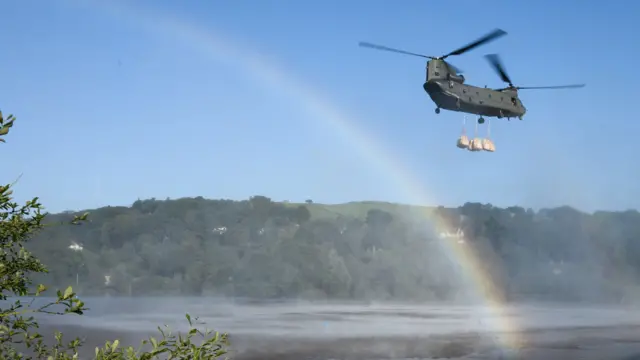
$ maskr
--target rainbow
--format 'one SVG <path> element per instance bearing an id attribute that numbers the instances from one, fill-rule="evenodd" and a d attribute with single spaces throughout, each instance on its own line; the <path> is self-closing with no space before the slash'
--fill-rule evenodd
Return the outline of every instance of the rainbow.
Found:
<path id="1" fill-rule="evenodd" d="M 255 53 L 249 51 L 209 30 L 171 16 L 114 1 L 115 2 L 92 2 L 97 6 L 118 18 L 128 20 L 156 34 L 174 37 L 178 42 L 190 44 L 195 49 L 218 61 L 241 67 L 255 79 L 260 79 L 264 85 L 299 102 L 311 116 L 323 125 L 331 128 L 333 133 L 349 142 L 365 161 L 382 172 L 417 204 L 429 204 L 430 197 L 420 182 L 402 162 L 402 157 L 396 156 L 378 140 L 364 129 L 358 127 L 355 121 L 308 85 Z M 489 315 L 485 325 L 495 332 L 498 343 L 505 350 L 516 349 L 521 346 L 523 340 L 519 338 L 519 328 L 507 311 L 501 292 L 473 249 L 466 241 L 454 241 L 444 240 L 440 242 L 443 251 L 462 268 L 464 278 L 474 287 L 473 291 L 481 301 Z M 421 207 L 421 216 L 440 231 L 448 231 L 457 228 L 440 217 L 433 216 L 430 210 Z"/>

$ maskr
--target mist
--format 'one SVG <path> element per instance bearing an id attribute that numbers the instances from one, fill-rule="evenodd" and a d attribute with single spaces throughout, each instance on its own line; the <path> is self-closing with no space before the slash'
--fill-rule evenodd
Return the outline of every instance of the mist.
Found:
<path id="1" fill-rule="evenodd" d="M 119 338 L 123 344 L 137 344 L 152 333 L 151 329 L 158 325 L 166 324 L 174 331 L 188 331 L 183 313 L 200 314 L 201 327 L 229 333 L 233 348 L 232 357 L 238 359 L 427 359 L 439 358 L 472 359 L 516 358 L 521 359 L 560 359 L 568 357 L 590 359 L 619 359 L 638 353 L 640 322 L 640 314 L 614 307 L 542 303 L 534 305 L 512 305 L 504 308 L 500 320 L 492 316 L 490 309 L 476 306 L 457 306 L 448 304 L 366 303 L 287 301 L 276 303 L 247 304 L 243 299 L 184 298 L 153 298 L 121 299 L 90 298 L 86 300 L 92 309 L 83 317 L 62 317 L 41 319 L 44 329 L 58 328 L 68 336 L 80 335 L 86 342 L 86 356 L 92 354 L 92 348 L 106 339 Z M 490 324 L 497 322 L 514 324 L 508 334 L 488 331 Z"/>

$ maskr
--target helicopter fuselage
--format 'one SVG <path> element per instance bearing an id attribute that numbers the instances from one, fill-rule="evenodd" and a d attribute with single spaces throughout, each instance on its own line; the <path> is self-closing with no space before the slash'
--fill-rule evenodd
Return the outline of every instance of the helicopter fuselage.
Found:
<path id="1" fill-rule="evenodd" d="M 505 118 L 517 117 L 522 118 L 526 114 L 526 109 L 518 97 L 517 91 L 512 89 L 496 90 L 469 85 L 464 83 L 464 77 L 455 73 L 444 60 L 432 60 L 427 63 L 426 80 L 423 87 L 438 108 L 490 117 Z"/>

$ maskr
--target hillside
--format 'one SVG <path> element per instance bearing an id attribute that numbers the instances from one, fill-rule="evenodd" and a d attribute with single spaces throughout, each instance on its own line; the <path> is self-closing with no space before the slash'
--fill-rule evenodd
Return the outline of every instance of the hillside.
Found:
<path id="1" fill-rule="evenodd" d="M 518 207 L 500 208 L 470 202 L 458 208 L 429 208 L 377 202 L 354 202 L 336 205 L 277 203 L 264 196 L 256 196 L 247 201 L 209 200 L 200 197 L 171 200 L 138 200 L 129 207 L 106 207 L 89 211 L 91 222 L 78 226 L 52 226 L 31 242 L 30 247 L 51 270 L 47 280 L 59 286 L 77 282 L 81 293 L 97 295 L 205 295 L 268 298 L 303 298 L 441 300 L 468 299 L 479 291 L 488 291 L 507 300 L 537 299 L 635 302 L 640 272 L 640 214 L 636 211 L 583 213 L 567 207 L 534 211 Z M 74 216 L 70 212 L 50 216 L 51 221 L 61 221 Z"/>
<path id="2" fill-rule="evenodd" d="M 305 206 L 310 212 L 313 219 L 318 219 L 322 218 L 329 219 L 336 219 L 340 216 L 352 217 L 361 219 L 365 219 L 369 210 L 379 210 L 388 212 L 394 215 L 403 216 L 417 216 L 431 213 L 436 208 L 432 207 L 409 205 L 399 204 L 386 202 L 370 201 L 361 201 L 359 202 L 351 202 L 339 204 L 301 203 L 281 203 L 286 206 L 291 207 Z"/>

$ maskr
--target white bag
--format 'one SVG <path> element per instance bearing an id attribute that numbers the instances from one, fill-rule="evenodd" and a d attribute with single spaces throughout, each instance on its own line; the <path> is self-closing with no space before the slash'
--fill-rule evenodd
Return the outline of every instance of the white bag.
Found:
<path id="1" fill-rule="evenodd" d="M 495 150 L 495 146 L 493 142 L 489 139 L 483 139 L 482 142 L 482 146 L 483 150 L 491 152 L 494 152 Z"/>
<path id="2" fill-rule="evenodd" d="M 457 142 L 457 147 L 463 149 L 468 148 L 470 143 L 468 137 L 465 135 L 461 135 Z"/>
<path id="3" fill-rule="evenodd" d="M 479 151 L 483 150 L 482 141 L 482 139 L 480 138 L 474 138 L 474 139 L 470 141 L 469 148 L 469 150 L 474 151 Z"/>

